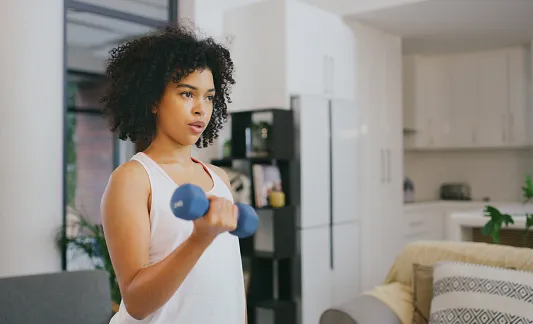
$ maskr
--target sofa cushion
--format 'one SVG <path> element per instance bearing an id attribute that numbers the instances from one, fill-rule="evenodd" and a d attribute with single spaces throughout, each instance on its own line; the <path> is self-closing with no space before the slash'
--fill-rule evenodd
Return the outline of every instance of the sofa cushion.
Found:
<path id="1" fill-rule="evenodd" d="M 28 323 L 51 324 L 108 324 L 112 315 L 109 279 L 108 273 L 100 270 L 82 270 L 78 271 L 28 275 L 16 277 L 0 278 L 0 323 Z"/>
<path id="2" fill-rule="evenodd" d="M 434 280 L 433 291 L 429 324 L 509 323 L 518 324 L 533 323 L 533 274 L 528 272 L 474 264 L 455 262 L 439 262 L 434 265 L 433 276 Z"/>
<path id="3" fill-rule="evenodd" d="M 416 263 L 413 263 L 413 304 L 414 308 L 413 319 L 413 324 L 427 324 L 429 320 L 430 309 L 433 292 L 433 267 Z"/>

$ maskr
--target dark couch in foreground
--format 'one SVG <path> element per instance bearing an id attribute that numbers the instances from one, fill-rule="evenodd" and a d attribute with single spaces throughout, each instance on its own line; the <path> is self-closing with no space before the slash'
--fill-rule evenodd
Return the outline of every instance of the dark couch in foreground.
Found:
<path id="1" fill-rule="evenodd" d="M 35 323 L 44 324 L 108 324 L 112 314 L 112 307 L 108 276 L 106 272 L 97 270 L 78 271 L 0 278 L 0 324 L 20 324 L 31 324 Z"/>

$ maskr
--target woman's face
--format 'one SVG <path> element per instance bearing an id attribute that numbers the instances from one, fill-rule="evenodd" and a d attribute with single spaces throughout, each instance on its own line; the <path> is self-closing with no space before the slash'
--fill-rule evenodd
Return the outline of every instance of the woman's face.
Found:
<path id="1" fill-rule="evenodd" d="M 178 84 L 171 82 L 167 85 L 160 103 L 154 110 L 157 115 L 157 132 L 165 135 L 182 145 L 194 145 L 197 141 L 209 123 L 213 110 L 213 99 L 215 94 L 215 90 L 212 73 L 208 68 L 201 70 L 197 70 L 181 80 Z"/>

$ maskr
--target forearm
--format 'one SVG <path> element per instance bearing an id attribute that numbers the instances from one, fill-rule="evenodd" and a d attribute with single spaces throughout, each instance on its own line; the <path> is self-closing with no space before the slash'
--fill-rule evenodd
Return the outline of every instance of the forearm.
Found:
<path id="1" fill-rule="evenodd" d="M 209 245 L 211 241 L 206 239 L 198 239 L 192 236 L 172 252 L 168 257 L 157 263 L 140 270 L 128 286 L 127 290 L 123 294 L 124 302 L 129 314 L 137 319 L 143 319 L 164 305 L 173 295 L 183 282 L 202 254 Z"/>

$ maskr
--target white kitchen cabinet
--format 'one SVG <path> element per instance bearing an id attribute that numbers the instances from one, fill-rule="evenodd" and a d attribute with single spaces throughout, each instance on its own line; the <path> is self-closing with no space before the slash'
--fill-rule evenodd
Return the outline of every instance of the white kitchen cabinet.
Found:
<path id="1" fill-rule="evenodd" d="M 405 222 L 402 227 L 403 243 L 406 244 L 421 240 L 444 240 L 444 232 L 445 211 L 440 208 L 428 208 L 428 209 L 411 212 L 405 212 L 404 216 Z"/>
<path id="2" fill-rule="evenodd" d="M 450 147 L 463 148 L 475 146 L 478 137 L 476 124 L 478 125 L 481 117 L 478 112 L 478 106 L 477 101 L 479 91 L 478 86 L 478 65 L 475 55 L 461 55 L 450 55 L 449 60 L 446 58 L 439 58 L 447 63 L 442 65 L 447 69 L 443 71 L 449 79 L 448 97 L 440 108 L 440 114 L 445 116 L 446 132 L 436 136 L 443 138 L 440 142 L 442 147 Z"/>
<path id="3" fill-rule="evenodd" d="M 528 56 L 526 51 L 519 48 L 509 49 L 507 57 L 508 63 L 508 86 L 509 92 L 508 115 L 506 119 L 507 133 L 507 142 L 512 145 L 519 146 L 529 145 L 533 144 L 531 131 L 533 124 L 531 118 L 533 114 L 528 107 L 528 86 L 530 81 L 530 77 L 528 72 L 528 68 L 532 63 L 528 63 Z"/>
<path id="4" fill-rule="evenodd" d="M 358 108 L 354 101 L 340 100 L 331 100 L 331 119 L 334 126 L 331 130 L 332 142 L 331 141 L 333 155 L 331 160 L 332 184 L 333 223 L 339 223 L 352 222 L 357 220 L 362 216 L 358 211 L 361 201 L 359 192 L 356 184 L 362 181 L 360 162 L 362 158 L 359 137 L 357 133 Z M 309 147 L 314 148 L 314 157 L 308 157 L 314 160 L 322 158 L 316 155 L 316 146 L 323 146 L 315 143 L 309 145 Z M 310 132 L 320 133 L 316 130 L 322 127 L 309 128 Z M 321 119 L 320 113 L 312 116 L 315 119 Z M 311 174 L 320 170 L 310 170 Z M 310 190 L 316 190 L 313 185 Z M 320 197 L 317 202 L 314 204 L 320 203 Z M 322 163 L 326 166 L 330 163 Z M 309 143 L 314 140 L 310 139 Z"/>
<path id="5" fill-rule="evenodd" d="M 359 271 L 360 257 L 359 253 L 360 247 L 359 223 L 349 223 L 337 224 L 333 226 L 334 237 L 333 242 L 333 250 L 335 254 L 332 272 L 332 305 L 342 305 L 354 299 L 360 291 L 360 275 Z"/>
<path id="6" fill-rule="evenodd" d="M 284 1 L 265 1 L 227 10 L 224 16 L 224 33 L 233 40 L 230 49 L 235 66 L 235 77 L 236 83 L 233 88 L 231 110 L 244 110 L 277 107 L 289 109 L 291 95 L 321 95 L 331 98 L 354 100 L 354 38 L 350 29 L 340 17 L 298 0 L 286 0 Z"/>
<path id="7" fill-rule="evenodd" d="M 360 24 L 353 23 L 356 41 L 357 85 L 358 120 L 360 155 L 358 163 L 360 170 L 361 181 L 358 182 L 359 201 L 358 216 L 360 223 L 361 248 L 360 252 L 361 266 L 360 272 L 361 292 L 383 281 L 399 250 L 400 234 L 397 230 L 401 225 L 403 213 L 403 197 L 402 193 L 403 175 L 402 110 L 401 46 L 398 38 Z"/>
<path id="8" fill-rule="evenodd" d="M 404 59 L 404 68 L 409 71 L 403 81 L 411 84 L 404 86 L 405 95 L 410 105 L 406 110 L 416 132 L 406 135 L 406 148 L 423 149 L 454 148 L 482 148 L 515 147 L 531 145 L 528 129 L 530 117 L 528 113 L 527 88 L 528 80 L 526 70 L 527 66 L 526 51 L 522 46 L 489 51 L 453 54 L 422 56 L 415 55 Z"/>
<path id="9" fill-rule="evenodd" d="M 327 225 L 330 221 L 330 171 L 330 133 L 328 127 L 329 112 L 327 108 L 329 104 L 328 99 L 314 96 L 303 96 L 298 98 L 296 104 L 299 109 L 294 109 L 295 115 L 299 130 L 299 154 L 301 181 L 300 189 L 301 193 L 301 214 L 306 217 L 301 217 L 299 226 L 302 228 L 308 228 Z M 350 154 L 348 151 L 344 154 Z"/>
<path id="10" fill-rule="evenodd" d="M 319 323 L 320 316 L 324 311 L 332 305 L 332 274 L 329 261 L 330 255 L 330 247 L 328 243 L 330 239 L 329 227 L 320 227 L 318 228 L 311 228 L 301 232 L 300 236 L 301 242 L 301 300 L 301 321 L 298 323 Z"/>
<path id="11" fill-rule="evenodd" d="M 493 52 L 485 52 L 476 55 L 477 63 L 477 81 L 478 89 L 477 102 L 476 138 L 474 145 L 483 147 L 492 146 L 496 147 L 503 146 L 507 141 L 507 124 L 509 96 L 508 64 L 507 59 L 507 53 L 503 51 L 497 51 Z"/>

